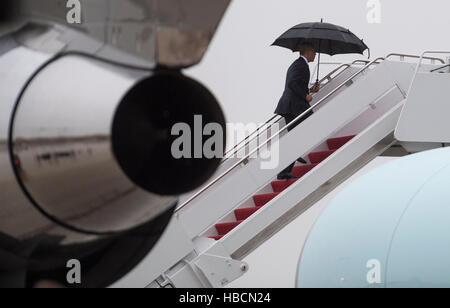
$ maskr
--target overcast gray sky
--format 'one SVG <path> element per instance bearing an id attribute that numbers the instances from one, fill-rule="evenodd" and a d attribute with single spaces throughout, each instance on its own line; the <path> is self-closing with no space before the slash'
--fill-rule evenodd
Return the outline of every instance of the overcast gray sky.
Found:
<path id="1" fill-rule="evenodd" d="M 215 94 L 221 102 L 229 122 L 263 122 L 270 117 L 283 91 L 286 71 L 290 64 L 299 55 L 279 47 L 269 47 L 275 39 L 290 27 L 303 22 L 318 21 L 322 18 L 327 22 L 338 24 L 348 28 L 358 36 L 362 38 L 371 49 L 372 57 L 383 56 L 391 52 L 397 52 L 419 54 L 426 49 L 441 50 L 450 50 L 450 41 L 447 37 L 450 23 L 450 2 L 446 0 L 412 1 L 408 0 L 380 0 L 381 10 L 381 24 L 369 24 L 367 17 L 370 10 L 367 6 L 369 0 L 318 0 L 312 1 L 290 0 L 234 0 L 229 8 L 211 45 L 202 63 L 187 71 L 190 75 L 204 82 Z M 344 61 L 364 57 L 356 55 L 347 56 L 323 57 L 324 61 Z"/>

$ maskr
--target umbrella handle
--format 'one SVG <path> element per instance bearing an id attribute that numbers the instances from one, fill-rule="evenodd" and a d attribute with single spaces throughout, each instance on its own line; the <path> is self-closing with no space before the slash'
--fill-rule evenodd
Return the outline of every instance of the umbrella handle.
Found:
<path id="1" fill-rule="evenodd" d="M 319 52 L 318 61 L 317 76 L 316 84 L 317 83 L 319 82 L 320 64 L 320 61 L 321 53 Z M 319 40 L 319 50 L 320 52 L 321 46 L 321 40 Z"/>
<path id="2" fill-rule="evenodd" d="M 320 58 L 321 54 L 319 52 L 318 60 L 317 75 L 316 83 L 317 81 L 317 83 L 319 82 L 320 68 Z"/>

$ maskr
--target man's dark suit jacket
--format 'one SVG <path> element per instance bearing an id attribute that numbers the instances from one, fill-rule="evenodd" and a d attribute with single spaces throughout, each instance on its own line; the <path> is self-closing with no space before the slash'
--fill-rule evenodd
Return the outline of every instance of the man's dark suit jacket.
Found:
<path id="1" fill-rule="evenodd" d="M 309 93 L 309 87 L 310 73 L 309 66 L 302 57 L 293 62 L 289 68 L 287 74 L 285 88 L 284 92 L 274 113 L 287 117 L 297 117 L 305 111 L 310 108 L 310 104 L 306 101 L 306 97 Z"/>

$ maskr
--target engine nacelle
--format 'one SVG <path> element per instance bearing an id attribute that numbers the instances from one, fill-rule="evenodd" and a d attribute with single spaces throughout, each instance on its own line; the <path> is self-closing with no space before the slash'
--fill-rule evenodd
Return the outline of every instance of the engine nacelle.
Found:
<path id="1" fill-rule="evenodd" d="M 77 258 L 84 265 L 82 286 L 106 286 L 121 277 L 146 255 L 163 232 L 177 203 L 177 196 L 197 188 L 213 175 L 220 163 L 221 158 L 174 158 L 171 152 L 172 143 L 178 137 L 171 134 L 171 128 L 178 123 L 187 123 L 194 131 L 194 115 L 201 115 L 205 123 L 217 123 L 224 127 L 225 119 L 216 99 L 205 87 L 176 70 L 158 69 L 151 71 L 117 65 L 85 55 L 74 53 L 54 58 L 19 47 L 0 57 L 2 63 L 16 61 L 11 73 L 2 75 L 2 111 L 8 111 L 0 120 L 3 127 L 0 147 L 1 181 L 5 188 L 0 191 L 0 247 L 27 247 L 26 253 L 16 252 L 17 259 L 27 260 L 19 269 L 25 275 L 29 285 L 41 279 L 50 278 L 64 285 L 66 276 L 66 261 Z M 0 277 L 10 272 L 0 265 Z M 4 265 L 11 260 L 1 260 Z"/>

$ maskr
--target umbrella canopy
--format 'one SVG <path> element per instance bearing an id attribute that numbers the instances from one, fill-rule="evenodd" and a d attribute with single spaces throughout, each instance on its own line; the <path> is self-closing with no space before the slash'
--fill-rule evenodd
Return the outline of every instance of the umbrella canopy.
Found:
<path id="1" fill-rule="evenodd" d="M 352 53 L 363 54 L 365 50 L 369 50 L 369 58 L 370 56 L 370 50 L 366 44 L 349 30 L 340 26 L 328 23 L 320 22 L 313 23 L 303 23 L 295 26 L 288 30 L 275 41 L 271 46 L 278 46 L 287 48 L 293 51 L 298 51 L 303 43 L 310 43 L 314 45 L 316 50 L 319 54 L 319 67 L 320 65 L 320 54 L 323 53 L 331 56 L 339 54 L 350 54 Z M 319 68 L 318 70 L 318 77 L 319 75 Z"/>
<path id="2" fill-rule="evenodd" d="M 369 49 L 367 45 L 349 30 L 340 26 L 321 22 L 314 23 L 304 23 L 293 27 L 280 36 L 271 46 L 278 46 L 287 48 L 298 52 L 301 45 L 306 42 L 314 44 L 317 52 L 327 54 L 331 56 L 339 54 L 347 54 L 354 53 L 363 54 L 365 50 Z"/>

